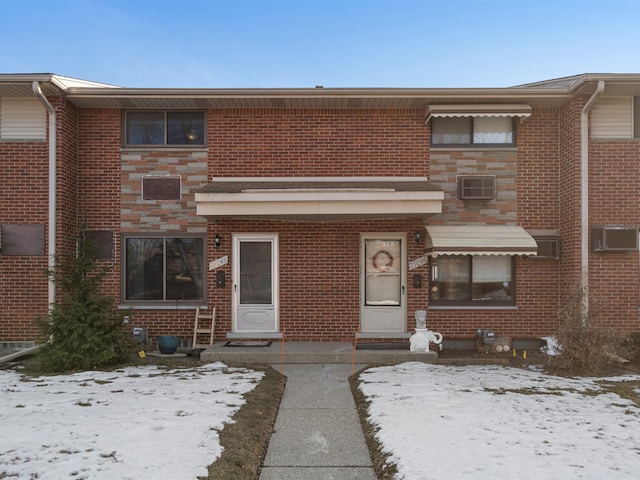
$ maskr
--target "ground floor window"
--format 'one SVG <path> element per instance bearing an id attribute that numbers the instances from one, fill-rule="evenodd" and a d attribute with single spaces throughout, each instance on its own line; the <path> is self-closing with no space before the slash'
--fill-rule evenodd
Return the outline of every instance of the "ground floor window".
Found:
<path id="1" fill-rule="evenodd" d="M 430 298 L 430 305 L 514 305 L 515 299 L 513 257 L 505 255 L 441 255 L 431 259 Z"/>
<path id="2" fill-rule="evenodd" d="M 128 236 L 123 238 L 123 298 L 130 303 L 145 302 L 165 302 L 173 304 L 177 302 L 200 302 L 204 299 L 205 241 L 203 237 Z"/>

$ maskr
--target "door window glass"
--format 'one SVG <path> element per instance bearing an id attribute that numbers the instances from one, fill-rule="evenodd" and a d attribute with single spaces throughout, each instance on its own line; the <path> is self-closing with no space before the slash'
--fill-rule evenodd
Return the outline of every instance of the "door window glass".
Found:
<path id="1" fill-rule="evenodd" d="M 240 285 L 240 304 L 272 304 L 272 255 L 271 242 L 240 242 L 240 263 L 239 267 Z"/>
<path id="2" fill-rule="evenodd" d="M 372 306 L 401 306 L 401 295 L 400 291 L 401 285 L 401 240 L 366 239 L 365 244 L 365 267 L 366 271 L 365 290 L 365 305 Z"/>

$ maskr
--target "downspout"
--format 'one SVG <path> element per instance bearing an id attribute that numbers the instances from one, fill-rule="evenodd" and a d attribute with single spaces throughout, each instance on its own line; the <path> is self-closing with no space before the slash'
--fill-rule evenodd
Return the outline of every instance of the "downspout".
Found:
<path id="1" fill-rule="evenodd" d="M 40 85 L 38 81 L 33 81 L 32 86 L 34 92 L 49 114 L 49 158 L 48 181 L 48 261 L 49 272 L 53 270 L 55 266 L 55 258 L 57 253 L 56 246 L 56 236 L 57 224 L 56 219 L 57 159 L 57 144 L 56 140 L 57 118 L 55 110 L 41 91 Z M 55 304 L 55 285 L 51 276 L 49 276 L 48 287 L 48 303 L 50 309 Z"/>
<path id="2" fill-rule="evenodd" d="M 588 241 L 589 231 L 588 227 L 589 221 L 589 113 L 598 97 L 602 94 L 605 88 L 605 81 L 599 80 L 595 91 L 582 109 L 581 113 L 580 134 L 580 158 L 581 162 L 580 175 L 580 200 L 581 204 L 580 215 L 580 242 L 581 250 L 580 279 L 580 290 L 582 302 L 581 316 L 583 324 L 587 320 L 589 312 L 589 246 Z"/>

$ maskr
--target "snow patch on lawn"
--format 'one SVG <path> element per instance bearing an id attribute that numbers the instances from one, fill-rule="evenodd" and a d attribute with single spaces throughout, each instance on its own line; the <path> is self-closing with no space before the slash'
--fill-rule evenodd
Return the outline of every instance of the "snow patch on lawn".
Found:
<path id="1" fill-rule="evenodd" d="M 0 370 L 0 423 L 3 433 L 0 437 L 0 472 L 13 479 L 90 479 L 193 478 L 207 475 L 207 467 L 219 457 L 222 451 L 218 433 L 244 403 L 244 395 L 252 390 L 261 380 L 263 373 L 247 369 L 229 368 L 220 362 L 187 369 L 166 369 L 156 366 L 129 367 L 110 372 L 85 372 L 69 375 L 26 377 L 12 370 Z"/>
<path id="2" fill-rule="evenodd" d="M 398 469 L 397 480 L 514 478 L 519 480 L 538 479 L 601 479 L 634 480 L 640 478 L 640 410 L 633 402 L 605 390 L 599 378 L 568 378 L 552 376 L 536 371 L 498 366 L 445 366 L 411 362 L 396 366 L 371 368 L 360 374 L 360 388 L 369 402 L 368 415 L 370 421 L 378 430 L 375 435 Z M 603 379 L 611 381 L 640 380 L 640 375 Z"/>

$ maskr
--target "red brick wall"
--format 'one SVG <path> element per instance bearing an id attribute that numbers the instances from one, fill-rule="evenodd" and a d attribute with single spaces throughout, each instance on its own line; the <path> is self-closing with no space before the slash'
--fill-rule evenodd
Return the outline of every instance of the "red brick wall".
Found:
<path id="1" fill-rule="evenodd" d="M 416 244 L 413 239 L 414 232 L 423 229 L 423 223 L 419 219 L 351 221 L 322 223 L 318 222 L 254 221 L 223 220 L 209 226 L 209 239 L 221 234 L 221 246 L 218 250 L 209 242 L 209 259 L 218 258 L 228 254 L 231 259 L 232 233 L 278 233 L 280 266 L 280 327 L 286 330 L 286 338 L 290 340 L 321 340 L 351 341 L 360 323 L 360 232 L 387 232 L 407 235 L 407 254 L 409 261 L 421 257 L 424 243 Z M 225 288 L 215 288 L 215 272 L 209 272 L 208 285 L 209 304 L 217 306 L 218 328 L 217 335 L 221 340 L 226 333 L 231 331 L 231 298 L 233 286 L 231 282 L 231 263 L 219 269 L 225 272 L 227 280 Z M 407 311 L 410 326 L 415 324 L 412 311 L 426 308 L 428 289 L 428 267 L 424 266 L 408 272 L 407 291 Z M 422 274 L 425 280 L 422 288 L 413 287 L 411 280 L 413 274 Z"/>
<path id="2" fill-rule="evenodd" d="M 428 176 L 429 139 L 423 111 L 343 110 L 266 110 L 231 109 L 210 112 L 209 143 L 209 176 Z M 212 258 L 231 254 L 231 233 L 278 233 L 280 247 L 281 327 L 285 329 L 287 338 L 298 340 L 351 340 L 359 324 L 359 264 L 360 232 L 405 232 L 411 241 L 414 231 L 423 229 L 421 220 L 406 220 L 357 222 L 266 222 L 227 220 L 209 226 L 209 239 L 217 233 L 222 235 L 223 245 L 219 250 L 209 247 Z M 213 271 L 208 280 L 210 302 L 218 306 L 219 336 L 231 330 L 231 305 L 230 280 L 224 289 L 215 288 Z M 426 307 L 427 285 L 427 280 L 421 290 L 408 285 L 408 314 L 413 322 L 413 310 Z M 422 256 L 420 246 L 409 240 L 409 260 Z M 421 273 L 427 278 L 428 268 L 423 267 L 409 273 Z M 231 279 L 231 265 L 222 268 Z"/>
<path id="3" fill-rule="evenodd" d="M 640 227 L 640 142 L 636 140 L 617 140 L 611 141 L 596 139 L 590 142 L 589 162 L 590 216 L 589 226 L 596 225 L 624 225 Z M 627 331 L 640 332 L 640 259 L 637 251 L 616 253 L 608 252 L 590 252 L 589 261 L 589 291 L 595 305 L 594 309 L 609 324 Z"/>
<path id="4" fill-rule="evenodd" d="M 452 150 L 439 149 L 431 151 L 431 169 L 430 180 L 445 192 L 445 196 L 442 206 L 442 213 L 432 218 L 429 223 L 433 225 L 493 224 L 504 225 L 512 225 L 516 224 L 517 202 L 517 188 L 516 184 L 519 160 L 516 150 L 511 148 L 503 149 L 480 149 L 460 148 Z M 488 201 L 465 201 L 457 199 L 457 175 L 496 175 L 496 198 Z"/>
<path id="5" fill-rule="evenodd" d="M 560 195 L 559 184 L 559 143 L 560 127 L 558 110 L 549 108 L 543 109 L 534 109 L 531 117 L 518 124 L 517 147 L 517 193 L 518 197 L 517 212 L 519 223 L 529 229 L 560 229 L 560 213 L 558 205 Z"/>
<path id="6" fill-rule="evenodd" d="M 77 109 L 61 99 L 51 99 L 59 112 L 59 240 L 65 251 L 71 251 L 77 223 L 89 228 L 114 230 L 117 249 L 105 290 L 120 303 L 120 231 L 207 232 L 207 261 L 231 254 L 232 233 L 278 233 L 280 246 L 281 326 L 292 340 L 350 340 L 359 323 L 359 253 L 361 232 L 394 232 L 408 235 L 408 261 L 421 257 L 423 245 L 413 243 L 413 233 L 424 228 L 420 219 L 330 222 L 297 222 L 225 220 L 209 223 L 195 215 L 194 192 L 214 176 L 431 176 L 446 161 L 457 161 L 470 152 L 429 151 L 429 126 L 424 124 L 423 110 L 334 110 L 230 109 L 209 111 L 208 149 L 152 151 L 121 148 L 121 111 L 113 109 Z M 496 161 L 511 179 L 500 188 L 516 198 L 500 204 L 488 223 L 515 223 L 529 229 L 559 229 L 562 237 L 561 260 L 516 259 L 516 309 L 472 310 L 441 309 L 428 311 L 428 326 L 451 338 L 472 336 L 477 328 L 493 328 L 499 333 L 523 336 L 551 334 L 555 328 L 555 315 L 564 286 L 574 283 L 579 273 L 579 113 L 587 97 L 580 97 L 558 109 L 535 109 L 531 118 L 518 126 L 516 150 L 472 152 L 477 168 L 493 169 Z M 591 141 L 590 166 L 592 196 L 590 223 L 621 223 L 640 225 L 637 213 L 640 145 L 632 141 Z M 0 192 L 0 221 L 8 223 L 46 223 L 48 143 L 0 143 L 0 160 L 11 184 Z M 32 339 L 36 332 L 32 319 L 36 313 L 46 312 L 46 257 L 0 257 L 0 339 Z M 638 330 L 638 254 L 590 254 L 590 288 L 607 300 L 609 321 L 630 330 Z M 151 336 L 170 333 L 190 339 L 194 310 L 135 310 L 130 326 L 148 326 Z M 141 175 L 163 169 L 183 176 L 183 199 L 170 205 L 140 200 Z M 231 264 L 221 267 L 228 277 L 225 288 L 215 288 L 215 271 L 207 273 L 208 304 L 218 307 L 218 341 L 231 329 Z M 408 327 L 414 326 L 413 311 L 428 306 L 428 266 L 407 272 Z M 443 211 L 463 222 L 487 221 L 487 213 L 467 207 L 447 193 Z M 446 192 L 455 192 L 455 173 L 434 175 Z M 424 287 L 414 289 L 410 279 L 415 272 L 424 275 Z M 222 247 L 216 250 L 211 241 L 217 232 L 222 236 Z"/>
<path id="7" fill-rule="evenodd" d="M 74 254 L 77 232 L 78 182 L 77 135 L 78 128 L 77 121 L 77 109 L 64 99 L 56 99 L 52 104 L 56 108 L 58 128 L 57 157 L 57 243 L 58 255 Z"/>
<path id="8" fill-rule="evenodd" d="M 121 137 L 121 112 L 117 109 L 80 109 L 78 116 L 78 197 L 78 224 L 90 230 L 113 230 L 115 243 L 119 245 L 121 188 L 121 163 L 120 159 Z M 116 247 L 113 261 L 100 261 L 103 266 L 111 268 L 113 273 L 104 282 L 105 293 L 113 297 L 116 302 L 120 302 L 120 280 L 119 275 L 120 249 Z"/>
<path id="9" fill-rule="evenodd" d="M 558 109 L 544 108 L 536 108 L 531 117 L 518 124 L 518 137 L 517 215 L 519 224 L 528 230 L 561 230 L 559 204 L 560 189 L 559 182 L 559 150 L 560 122 Z M 559 308 L 561 277 L 561 260 L 527 258 L 518 262 L 522 267 L 517 280 L 519 293 L 518 306 L 521 311 L 519 330 L 526 330 L 526 336 L 539 335 L 551 335 L 557 328 L 556 314 Z"/>
<path id="10" fill-rule="evenodd" d="M 211 111 L 210 116 L 209 135 L 209 172 L 211 176 L 380 176 L 426 176 L 428 172 L 429 145 L 428 130 L 424 122 L 424 111 L 413 110 L 279 110 L 230 109 Z"/>
<path id="11" fill-rule="evenodd" d="M 442 214 L 429 219 L 431 225 L 476 223 L 518 225 L 531 230 L 559 230 L 558 187 L 558 155 L 559 115 L 557 109 L 535 109 L 532 116 L 517 125 L 516 148 L 492 149 L 434 149 L 431 153 L 431 177 L 445 192 Z M 517 257 L 515 266 L 516 308 L 478 310 L 443 308 L 428 310 L 429 325 L 449 337 L 472 337 L 478 328 L 493 328 L 496 333 L 524 337 L 548 335 L 554 332 L 556 327 L 555 314 L 558 308 L 560 276 L 560 261 Z M 456 178 L 458 174 L 492 174 L 497 176 L 496 201 L 461 201 L 456 199 Z"/>
<path id="12" fill-rule="evenodd" d="M 559 202 L 560 230 L 562 242 L 561 259 L 560 263 L 563 286 L 573 289 L 577 288 L 580 278 L 580 111 L 586 99 L 580 98 L 569 102 L 560 109 L 559 158 L 559 183 L 560 187 Z"/>
<path id="13" fill-rule="evenodd" d="M 0 223 L 17 224 L 45 224 L 45 256 L 0 256 L 0 340 L 36 340 L 40 334 L 35 322 L 36 318 L 46 318 L 48 301 L 48 284 L 46 272 L 48 265 L 48 212 L 49 134 L 47 117 L 47 140 L 38 142 L 0 142 L 0 163 L 3 169 L 4 186 L 0 191 Z M 61 98 L 48 98 L 57 113 L 57 170 L 58 176 L 57 197 L 57 229 L 58 255 L 71 250 L 75 221 L 76 153 L 75 144 L 76 134 L 75 109 Z"/>

